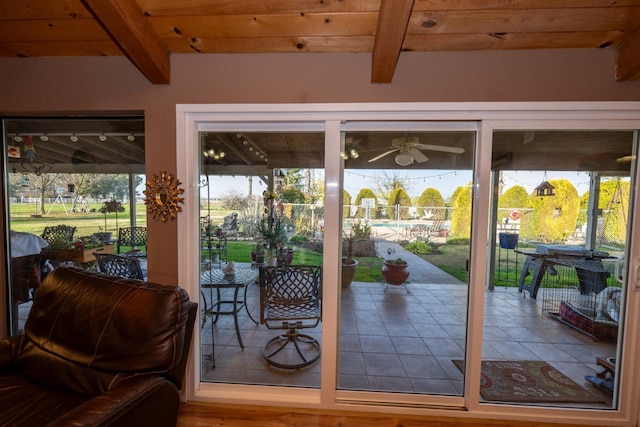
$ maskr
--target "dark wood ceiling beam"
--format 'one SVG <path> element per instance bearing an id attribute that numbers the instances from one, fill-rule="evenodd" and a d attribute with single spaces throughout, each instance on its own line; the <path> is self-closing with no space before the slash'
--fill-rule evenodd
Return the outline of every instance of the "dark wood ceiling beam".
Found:
<path id="1" fill-rule="evenodd" d="M 640 29 L 637 29 L 629 38 L 622 43 L 618 49 L 616 68 L 616 79 L 619 81 L 635 80 L 640 79 Z"/>
<path id="2" fill-rule="evenodd" d="M 412 9 L 414 0 L 382 0 L 380 6 L 372 60 L 372 83 L 389 83 L 392 81 Z"/>
<path id="3" fill-rule="evenodd" d="M 103 26 L 114 41 L 152 84 L 170 84 L 170 62 L 169 53 L 158 37 L 137 3 L 129 0 L 83 0 L 84 4 L 88 7 L 95 17 Z"/>

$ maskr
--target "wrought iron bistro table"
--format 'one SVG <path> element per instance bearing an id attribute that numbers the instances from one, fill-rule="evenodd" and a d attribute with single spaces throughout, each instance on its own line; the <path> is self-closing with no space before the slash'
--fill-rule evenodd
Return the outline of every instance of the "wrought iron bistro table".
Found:
<path id="1" fill-rule="evenodd" d="M 214 355 L 214 332 L 213 325 L 217 322 L 219 315 L 232 315 L 234 319 L 234 324 L 239 345 L 244 350 L 244 346 L 239 327 L 238 314 L 243 307 L 246 309 L 248 314 L 252 321 L 256 322 L 251 315 L 247 307 L 247 287 L 251 284 L 255 282 L 258 276 L 258 271 L 254 269 L 236 269 L 234 274 L 225 274 L 223 270 L 219 268 L 207 268 L 202 271 L 200 275 L 200 282 L 201 292 L 204 302 L 204 306 L 202 322 L 203 328 L 208 316 L 212 318 L 212 349 L 211 360 L 215 368 Z M 222 291 L 229 290 L 234 292 L 231 298 L 223 299 Z M 211 302 L 211 306 L 207 308 L 205 294 L 205 289 L 209 289 L 209 297 Z M 242 296 L 240 296 L 240 290 L 242 290 Z"/>

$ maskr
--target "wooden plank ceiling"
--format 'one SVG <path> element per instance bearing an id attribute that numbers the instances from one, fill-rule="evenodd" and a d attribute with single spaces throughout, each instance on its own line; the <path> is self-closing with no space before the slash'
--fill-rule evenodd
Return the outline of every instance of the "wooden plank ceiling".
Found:
<path id="1" fill-rule="evenodd" d="M 259 0 L 0 0 L 0 57 L 85 56 L 125 55 L 154 84 L 170 84 L 170 54 L 245 53 L 372 52 L 371 82 L 390 83 L 403 51 L 468 51 L 534 49 L 614 49 L 617 53 L 617 62 L 612 74 L 618 80 L 640 79 L 640 0 L 281 0 L 269 1 Z"/>

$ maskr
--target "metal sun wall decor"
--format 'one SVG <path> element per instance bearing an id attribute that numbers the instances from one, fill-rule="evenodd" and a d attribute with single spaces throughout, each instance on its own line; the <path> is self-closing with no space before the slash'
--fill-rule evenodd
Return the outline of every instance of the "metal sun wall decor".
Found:
<path id="1" fill-rule="evenodd" d="M 181 182 L 176 179 L 172 173 L 162 172 L 159 175 L 153 174 L 146 184 L 147 189 L 142 192 L 145 194 L 145 204 L 155 220 L 159 220 L 165 222 L 169 219 L 173 220 L 182 209 L 178 204 L 184 202 L 184 198 L 179 196 L 184 193 L 184 189 L 180 188 Z"/>

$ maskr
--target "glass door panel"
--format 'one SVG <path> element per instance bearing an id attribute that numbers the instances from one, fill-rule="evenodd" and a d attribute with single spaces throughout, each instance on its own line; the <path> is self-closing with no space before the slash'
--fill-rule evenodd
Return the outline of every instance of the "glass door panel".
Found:
<path id="1" fill-rule="evenodd" d="M 403 131 L 348 131 L 344 135 L 343 249 L 342 283 L 339 340 L 339 389 L 448 395 L 463 395 L 463 375 L 457 364 L 465 359 L 469 274 L 467 270 L 471 234 L 472 182 L 476 133 L 472 131 L 407 131 L 406 125 Z M 391 124 L 400 129 L 402 124 Z"/>
<path id="2" fill-rule="evenodd" d="M 616 367 L 623 343 L 620 339 L 624 324 L 623 302 L 627 291 L 625 250 L 629 233 L 634 169 L 636 146 L 633 131 L 546 131 L 530 129 L 519 131 L 494 131 L 492 156 L 494 183 L 492 250 L 488 268 L 491 272 L 486 295 L 481 390 L 480 402 L 502 402 L 549 406 L 563 406 L 597 408 L 616 408 L 618 391 L 616 378 L 621 374 Z"/>
<path id="3" fill-rule="evenodd" d="M 199 171 L 200 175 L 200 303 L 202 308 L 200 357 L 202 362 L 201 380 L 205 382 L 290 386 L 320 388 L 322 266 L 323 262 L 322 245 L 324 206 L 324 132 L 247 132 L 239 130 L 231 132 L 200 132 Z"/>

